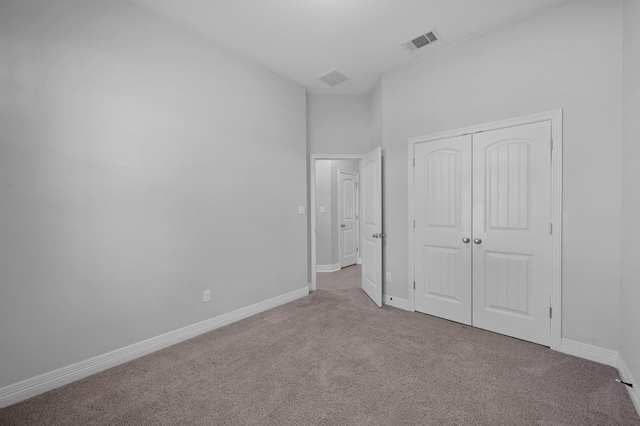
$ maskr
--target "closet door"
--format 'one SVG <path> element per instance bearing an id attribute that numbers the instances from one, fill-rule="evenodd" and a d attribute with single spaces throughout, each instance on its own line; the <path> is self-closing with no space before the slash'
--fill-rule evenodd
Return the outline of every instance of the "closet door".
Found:
<path id="1" fill-rule="evenodd" d="M 414 251 L 415 255 L 415 310 L 466 324 L 471 324 L 471 255 L 472 251 L 471 234 L 471 203 L 472 199 L 471 184 L 471 134 L 430 142 L 420 143 L 415 146 L 415 213 Z"/>
<path id="2" fill-rule="evenodd" d="M 550 342 L 550 300 L 551 260 L 550 205 L 551 125 L 549 121 L 529 124 L 473 134 L 473 325 L 485 329 L 548 346 Z"/>

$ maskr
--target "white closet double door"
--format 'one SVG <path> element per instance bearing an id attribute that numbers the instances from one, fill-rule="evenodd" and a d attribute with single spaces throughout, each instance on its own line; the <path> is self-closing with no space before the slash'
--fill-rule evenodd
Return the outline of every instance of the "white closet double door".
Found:
<path id="1" fill-rule="evenodd" d="M 417 311 L 549 346 L 550 338 L 551 222 L 550 217 L 551 125 L 548 120 L 534 123 L 420 143 L 415 146 L 415 248 L 415 307 Z"/>

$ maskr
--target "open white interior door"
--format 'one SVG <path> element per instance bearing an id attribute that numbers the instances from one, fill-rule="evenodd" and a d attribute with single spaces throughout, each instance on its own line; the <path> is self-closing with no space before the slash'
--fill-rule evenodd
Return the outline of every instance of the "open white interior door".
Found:
<path id="1" fill-rule="evenodd" d="M 381 196 L 382 192 L 381 173 L 381 148 L 378 147 L 362 159 L 360 172 L 361 180 L 362 206 L 362 220 L 360 221 L 362 241 L 361 253 L 362 259 L 362 288 L 369 297 L 380 307 L 382 306 L 382 216 Z"/>

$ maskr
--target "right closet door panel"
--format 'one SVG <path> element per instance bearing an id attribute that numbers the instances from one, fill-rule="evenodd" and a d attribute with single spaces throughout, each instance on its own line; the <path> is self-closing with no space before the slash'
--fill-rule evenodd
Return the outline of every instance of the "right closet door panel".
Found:
<path id="1" fill-rule="evenodd" d="M 549 346 L 550 342 L 550 319 L 549 315 L 551 266 L 550 209 L 551 126 L 549 121 L 535 123 L 473 134 L 473 207 L 472 211 L 473 253 L 472 284 L 473 294 L 473 326 Z"/>

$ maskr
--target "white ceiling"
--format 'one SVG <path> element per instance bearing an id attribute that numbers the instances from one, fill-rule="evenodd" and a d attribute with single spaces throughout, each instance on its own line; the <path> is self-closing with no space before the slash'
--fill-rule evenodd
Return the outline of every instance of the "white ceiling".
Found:
<path id="1" fill-rule="evenodd" d="M 236 51 L 307 88 L 309 93 L 339 94 L 368 94 L 382 73 L 429 53 L 540 10 L 562 0 L 178 0 L 132 0 L 137 4 L 187 26 L 219 44 Z M 402 43 L 435 28 L 441 40 L 412 54 L 401 48 Z M 334 87 L 316 79 L 318 76 L 336 68 L 351 79 Z"/>

